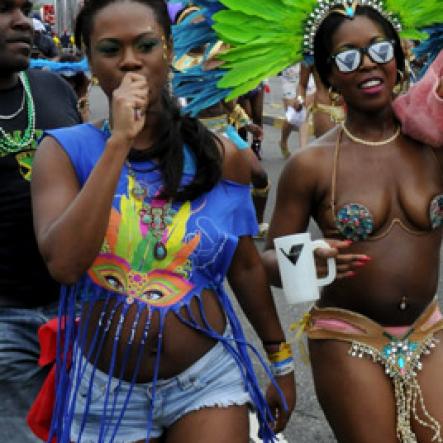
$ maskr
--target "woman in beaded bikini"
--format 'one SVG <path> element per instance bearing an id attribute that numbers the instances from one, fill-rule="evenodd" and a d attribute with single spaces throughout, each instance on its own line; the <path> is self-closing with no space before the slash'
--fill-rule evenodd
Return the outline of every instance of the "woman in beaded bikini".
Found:
<path id="1" fill-rule="evenodd" d="M 265 271 L 251 238 L 257 229 L 249 188 L 250 172 L 241 155 L 231 144 L 214 136 L 195 119 L 182 116 L 167 94 L 168 68 L 171 62 L 170 25 L 164 0 L 88 0 L 80 13 L 76 27 L 76 40 L 84 43 L 91 67 L 110 103 L 111 121 L 48 132 L 42 143 L 34 165 L 32 186 L 36 233 L 40 249 L 53 277 L 64 284 L 61 297 L 55 405 L 49 441 L 54 435 L 58 442 L 200 442 L 248 442 L 248 403 L 256 409 L 264 442 L 270 442 L 285 425 L 294 406 L 293 362 L 266 282 Z M 274 382 L 264 398 L 257 384 L 242 329 L 223 286 L 226 274 L 234 292 L 263 343 L 272 363 L 267 371 Z M 81 317 L 76 320 L 74 315 L 77 302 L 83 307 Z"/>
<path id="2" fill-rule="evenodd" d="M 336 256 L 338 279 L 323 291 L 320 301 L 311 311 L 306 328 L 317 397 L 339 442 L 443 442 L 443 347 L 439 343 L 443 337 L 443 320 L 436 300 L 443 215 L 443 153 L 403 135 L 392 109 L 392 91 L 404 70 L 404 59 L 398 36 L 392 24 L 372 5 L 363 6 L 349 3 L 346 11 L 343 5 L 327 5 L 330 9 L 316 29 L 313 43 L 316 68 L 324 83 L 342 95 L 347 107 L 346 121 L 287 162 L 280 178 L 276 206 L 272 219 L 264 258 L 272 284 L 281 285 L 273 244 L 274 238 L 306 230 L 312 215 L 333 249 L 319 251 L 320 256 Z"/>

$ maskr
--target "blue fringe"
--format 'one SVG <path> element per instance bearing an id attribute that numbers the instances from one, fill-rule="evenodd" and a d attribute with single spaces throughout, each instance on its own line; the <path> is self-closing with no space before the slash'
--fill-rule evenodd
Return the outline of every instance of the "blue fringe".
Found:
<path id="1" fill-rule="evenodd" d="M 117 320 L 103 407 L 103 417 L 116 419 L 113 425 L 111 420 L 101 420 L 97 438 L 98 443 L 114 441 L 138 377 L 151 324 L 153 312 L 159 312 L 159 328 L 156 358 L 154 364 L 150 404 L 146 427 L 146 443 L 152 430 L 153 411 L 160 368 L 163 343 L 163 332 L 167 313 L 172 311 L 185 324 L 213 339 L 221 342 L 237 364 L 245 387 L 256 410 L 260 425 L 259 433 L 265 443 L 272 443 L 276 441 L 276 436 L 269 425 L 274 419 L 264 396 L 260 390 L 249 353 L 250 350 L 258 359 L 279 393 L 284 398 L 267 365 L 254 347 L 247 343 L 239 321 L 221 281 L 216 283 L 219 301 L 224 308 L 232 331 L 232 337 L 225 337 L 212 328 L 205 314 L 203 302 L 197 294 L 189 297 L 186 302 L 169 310 L 155 308 L 147 309 L 146 305 L 136 304 L 137 310 L 131 324 L 130 337 L 124 348 L 118 374 L 114 374 L 117 363 L 118 345 L 121 344 L 122 331 L 130 306 L 125 301 L 125 297 L 110 293 L 103 294 L 103 290 L 86 281 L 76 287 L 63 287 L 61 295 L 59 313 L 59 331 L 57 337 L 56 399 L 49 440 L 56 436 L 58 443 L 67 443 L 71 441 L 70 433 L 80 382 L 89 363 L 93 366 L 86 397 L 86 402 L 80 427 L 78 441 L 81 441 L 87 421 L 97 365 L 112 324 Z M 145 310 L 148 314 L 144 324 L 142 337 L 137 347 L 135 368 L 131 377 L 129 390 L 125 396 L 122 408 L 118 410 L 117 403 L 123 379 L 134 343 L 136 329 Z M 91 320 L 94 306 L 97 301 L 103 302 L 97 328 L 90 342 L 87 352 L 87 330 Z M 83 319 L 77 328 L 75 321 L 77 302 L 82 298 Z M 197 300 L 200 320 L 196 319 L 191 309 L 191 300 Z M 115 398 L 110 402 L 111 389 Z M 110 304 L 112 300 L 116 300 L 114 304 Z"/>

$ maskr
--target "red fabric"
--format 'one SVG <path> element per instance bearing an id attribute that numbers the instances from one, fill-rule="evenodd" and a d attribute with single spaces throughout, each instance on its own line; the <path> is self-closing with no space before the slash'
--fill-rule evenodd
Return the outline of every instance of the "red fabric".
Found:
<path id="1" fill-rule="evenodd" d="M 27 415 L 27 423 L 33 433 L 42 440 L 47 441 L 49 436 L 49 432 L 52 419 L 52 414 L 55 402 L 55 363 L 49 373 L 39 393 Z M 51 443 L 56 443 L 55 436 L 51 441 Z"/>
<path id="2" fill-rule="evenodd" d="M 38 336 L 40 344 L 40 355 L 38 363 L 41 367 L 52 364 L 50 371 L 27 415 L 27 423 L 33 433 L 42 440 L 47 441 L 49 437 L 49 434 L 55 402 L 55 394 L 56 390 L 55 383 L 56 369 L 57 337 L 59 320 L 55 317 L 40 327 L 38 331 Z M 70 367 L 70 353 L 68 353 L 68 359 L 67 366 Z M 56 443 L 55 436 L 50 443 Z M 78 324 L 78 318 L 75 323 Z"/>
<path id="3" fill-rule="evenodd" d="M 443 50 L 429 68 L 426 74 L 417 84 L 413 85 L 407 93 L 398 97 L 393 104 L 396 115 L 401 123 L 403 132 L 416 140 L 437 148 L 443 148 L 443 100 L 436 92 L 441 76 L 443 76 Z"/>
<path id="4" fill-rule="evenodd" d="M 56 318 L 49 321 L 40 327 L 38 331 L 38 336 L 40 344 L 40 357 L 38 363 L 41 367 L 51 364 L 53 365 L 46 379 L 27 416 L 27 422 L 30 428 L 35 435 L 45 441 L 48 440 L 55 400 L 55 371 L 56 345 L 58 325 L 58 319 Z M 54 443 L 57 441 L 53 438 L 51 442 Z"/>

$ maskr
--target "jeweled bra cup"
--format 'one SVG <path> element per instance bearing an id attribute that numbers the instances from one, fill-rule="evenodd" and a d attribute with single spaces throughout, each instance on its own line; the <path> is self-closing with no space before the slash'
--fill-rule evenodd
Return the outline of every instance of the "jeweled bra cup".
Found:
<path id="1" fill-rule="evenodd" d="M 413 235 L 426 235 L 429 231 L 413 229 L 405 225 L 402 220 L 397 217 L 393 217 L 390 222 L 389 226 L 378 235 L 373 235 L 374 227 L 375 223 L 372 214 L 366 206 L 359 203 L 353 202 L 343 205 L 336 211 L 337 170 L 340 147 L 343 131 L 339 128 L 335 149 L 331 185 L 331 214 L 335 224 L 336 230 L 327 230 L 324 235 L 333 235 L 338 233 L 344 238 L 354 241 L 374 241 L 386 237 L 391 231 L 395 225 L 399 225 L 403 230 Z M 430 201 L 429 212 L 430 225 L 432 229 L 440 228 L 443 224 L 443 194 L 438 194 Z"/>

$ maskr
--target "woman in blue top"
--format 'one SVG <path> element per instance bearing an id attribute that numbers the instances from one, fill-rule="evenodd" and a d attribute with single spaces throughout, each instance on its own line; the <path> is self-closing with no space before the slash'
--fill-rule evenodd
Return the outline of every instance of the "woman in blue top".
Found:
<path id="1" fill-rule="evenodd" d="M 32 186 L 36 233 L 40 250 L 53 277 L 64 284 L 61 298 L 57 364 L 56 401 L 50 435 L 60 442 L 80 441 L 157 442 L 248 442 L 248 403 L 255 408 L 261 422 L 261 431 L 265 442 L 274 441 L 274 433 L 283 429 L 294 406 L 295 396 L 292 361 L 267 283 L 263 266 L 250 236 L 256 232 L 255 214 L 249 194 L 250 170 L 234 147 L 210 134 L 197 120 L 181 116 L 167 92 L 168 69 L 171 61 L 170 25 L 164 0 L 91 0 L 85 3 L 76 23 L 76 40 L 84 44 L 90 65 L 110 103 L 110 123 L 88 124 L 46 133 L 35 161 Z M 225 275 L 269 354 L 275 382 L 268 391 L 266 400 L 259 390 L 240 323 L 223 287 Z M 82 316 L 74 318 L 79 303 Z"/>

